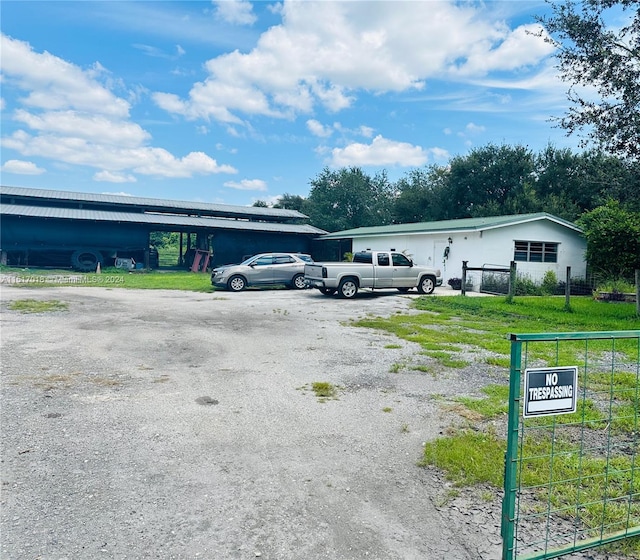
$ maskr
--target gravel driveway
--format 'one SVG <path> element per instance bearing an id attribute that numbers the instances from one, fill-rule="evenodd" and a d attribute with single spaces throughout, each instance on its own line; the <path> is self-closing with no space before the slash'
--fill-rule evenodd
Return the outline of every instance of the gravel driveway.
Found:
<path id="1" fill-rule="evenodd" d="M 251 559 L 448 559 L 491 559 L 500 557 L 500 497 L 479 499 L 479 489 L 462 491 L 455 497 L 436 471 L 417 467 L 423 443 L 436 437 L 455 421 L 435 397 L 473 390 L 456 372 L 435 376 L 415 370 L 392 373 L 393 365 L 417 355 L 420 348 L 383 333 L 349 326 L 347 321 L 368 315 L 386 316 L 408 310 L 414 295 L 362 293 L 353 301 L 328 298 L 315 291 L 252 291 L 214 294 L 73 287 L 26 289 L 2 286 L 2 434 L 1 555 L 2 559 Z M 31 315 L 8 310 L 8 301 L 28 298 L 66 302 L 69 310 Z M 321 402 L 310 388 L 318 380 L 338 385 L 338 398 Z"/>

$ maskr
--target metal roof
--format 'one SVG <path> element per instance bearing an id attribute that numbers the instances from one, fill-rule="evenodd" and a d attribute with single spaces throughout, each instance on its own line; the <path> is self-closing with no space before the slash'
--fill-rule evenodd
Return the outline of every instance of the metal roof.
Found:
<path id="1" fill-rule="evenodd" d="M 479 231 L 511 226 L 528 222 L 543 220 L 551 221 L 580 233 L 581 229 L 573 223 L 544 212 L 527 214 L 459 219 L 430 222 L 425 222 L 358 228 L 325 234 L 321 239 L 326 240 L 378 236 L 394 234 L 402 234 L 406 235 L 436 233 L 442 234 L 449 233 Z"/>
<path id="2" fill-rule="evenodd" d="M 121 222 L 168 226 L 178 226 L 214 229 L 227 229 L 268 232 L 291 233 L 313 235 L 320 235 L 326 233 L 325 231 L 306 224 L 289 224 L 209 217 L 196 217 L 172 214 L 123 212 L 52 207 L 11 204 L 2 204 L 0 208 L 0 215 L 5 216 L 19 216 L 49 219 L 85 220 L 105 222 Z"/>
<path id="3" fill-rule="evenodd" d="M 31 200 L 40 202 L 57 201 L 72 203 L 105 204 L 122 206 L 123 209 L 137 207 L 144 211 L 166 211 L 181 214 L 203 214 L 216 215 L 220 217 L 239 217 L 243 218 L 280 220 L 305 219 L 307 216 L 295 210 L 238 206 L 221 204 L 137 197 L 119 195 L 88 193 L 6 186 L 0 186 L 0 195 L 25 200 L 16 200 L 16 203 L 29 204 Z"/>

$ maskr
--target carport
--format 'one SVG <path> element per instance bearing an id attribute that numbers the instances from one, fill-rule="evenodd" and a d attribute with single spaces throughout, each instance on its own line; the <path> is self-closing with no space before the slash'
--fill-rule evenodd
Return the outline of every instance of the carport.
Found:
<path id="1" fill-rule="evenodd" d="M 79 252 L 105 259 L 128 256 L 150 267 L 150 234 L 155 231 L 180 233 L 182 240 L 186 234 L 186 244 L 181 246 L 180 254 L 184 265 L 184 257 L 198 250 L 211 252 L 211 266 L 240 261 L 244 255 L 267 251 L 310 252 L 312 240 L 325 232 L 306 223 L 308 217 L 296 211 L 280 209 L 249 207 L 120 196 L 9 187 L 0 187 L 1 201 L 1 247 L 3 261 L 7 264 L 26 266 L 42 265 L 57 266 L 70 266 Z"/>

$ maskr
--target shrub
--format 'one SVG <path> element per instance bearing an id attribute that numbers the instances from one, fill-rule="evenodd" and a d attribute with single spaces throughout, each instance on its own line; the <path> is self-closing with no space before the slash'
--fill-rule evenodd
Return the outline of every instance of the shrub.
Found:
<path id="1" fill-rule="evenodd" d="M 515 295 L 524 296 L 537 296 L 542 295 L 542 291 L 541 287 L 537 285 L 530 277 L 526 275 L 522 275 L 517 278 L 516 282 L 515 291 Z"/>
<path id="2" fill-rule="evenodd" d="M 558 284 L 558 280 L 556 275 L 554 271 L 548 270 L 545 274 L 542 281 L 541 290 L 544 295 L 555 295 L 557 292 Z"/>

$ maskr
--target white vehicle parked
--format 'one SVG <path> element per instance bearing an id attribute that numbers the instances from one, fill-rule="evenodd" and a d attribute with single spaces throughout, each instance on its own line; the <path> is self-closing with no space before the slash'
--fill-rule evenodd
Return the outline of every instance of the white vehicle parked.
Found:
<path id="1" fill-rule="evenodd" d="M 442 285 L 441 271 L 435 269 L 415 266 L 412 260 L 402 253 L 391 251 L 362 251 L 354 254 L 353 262 L 342 262 L 312 263 L 305 265 L 305 281 L 309 287 L 316 288 L 326 295 L 332 295 L 336 293 L 343 298 L 354 298 L 360 288 L 377 289 L 384 289 L 395 288 L 402 292 L 406 292 L 416 287 L 419 293 L 428 294 L 433 292 L 436 286 Z"/>

